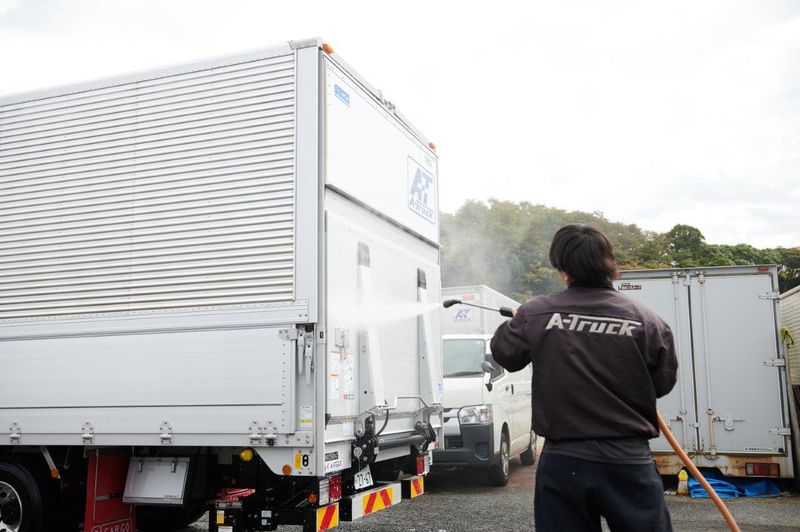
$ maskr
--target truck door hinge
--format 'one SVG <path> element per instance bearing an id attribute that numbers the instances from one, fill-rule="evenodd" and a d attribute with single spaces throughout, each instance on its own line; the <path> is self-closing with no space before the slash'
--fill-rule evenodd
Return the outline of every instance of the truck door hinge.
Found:
<path id="1" fill-rule="evenodd" d="M 771 360 L 764 360 L 763 362 L 763 366 L 770 367 L 785 367 L 786 365 L 786 360 L 784 359 L 773 359 Z"/>
<path id="2" fill-rule="evenodd" d="M 248 430 L 250 443 L 253 445 L 263 445 L 263 433 L 261 428 L 257 421 L 253 421 L 250 425 Z"/>
<path id="3" fill-rule="evenodd" d="M 791 436 L 791 429 L 787 427 L 777 427 L 775 428 L 771 428 L 769 429 L 769 433 L 773 435 L 784 436 Z"/>
<path id="4" fill-rule="evenodd" d="M 780 295 L 780 292 L 776 291 L 772 291 L 774 292 L 768 292 L 761 294 L 758 295 L 758 298 L 762 300 L 775 300 L 779 299 Z"/>
<path id="5" fill-rule="evenodd" d="M 93 444 L 95 435 L 94 434 L 94 428 L 92 424 L 87 421 L 82 425 L 81 430 L 81 439 L 83 444 L 88 445 Z"/>
<path id="6" fill-rule="evenodd" d="M 303 362 L 305 377 L 305 384 L 310 387 L 311 383 L 311 374 L 314 368 L 313 365 L 313 356 L 314 336 L 313 331 L 308 331 L 304 334 L 303 353 Z"/>
<path id="7" fill-rule="evenodd" d="M 290 329 L 281 329 L 277 332 L 280 338 L 286 341 L 297 340 L 299 336 L 299 332 L 295 327 Z"/>
<path id="8" fill-rule="evenodd" d="M 718 416 L 712 419 L 715 421 L 724 423 L 724 429 L 727 431 L 733 431 L 735 427 L 734 426 L 734 422 L 742 422 L 747 421 L 743 418 L 734 418 L 732 414 L 728 414 L 725 416 Z"/>
<path id="9" fill-rule="evenodd" d="M 163 444 L 173 444 L 173 428 L 171 424 L 167 421 L 163 421 L 159 428 L 160 435 L 159 436 L 160 442 Z"/>
<path id="10" fill-rule="evenodd" d="M 9 428 L 9 436 L 11 444 L 18 444 L 20 443 L 22 431 L 20 425 L 16 422 L 12 422 Z"/>

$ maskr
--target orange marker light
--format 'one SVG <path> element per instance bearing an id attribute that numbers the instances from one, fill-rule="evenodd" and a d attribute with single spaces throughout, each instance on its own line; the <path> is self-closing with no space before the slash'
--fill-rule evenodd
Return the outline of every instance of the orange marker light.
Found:
<path id="1" fill-rule="evenodd" d="M 322 45 L 322 49 L 328 54 L 332 54 L 334 51 L 333 47 L 329 44 L 327 43 L 323 43 Z"/>
<path id="2" fill-rule="evenodd" d="M 308 500 L 310 504 L 316 504 L 318 500 L 318 497 L 316 493 L 310 493 L 308 496 Z"/>
<path id="3" fill-rule="evenodd" d="M 436 144 L 432 142 L 430 142 L 429 145 L 430 149 L 434 151 L 436 150 Z"/>
<path id="4" fill-rule="evenodd" d="M 283 474 L 288 476 L 289 475 L 292 473 L 292 469 L 290 465 L 287 464 L 282 467 L 282 472 Z"/>

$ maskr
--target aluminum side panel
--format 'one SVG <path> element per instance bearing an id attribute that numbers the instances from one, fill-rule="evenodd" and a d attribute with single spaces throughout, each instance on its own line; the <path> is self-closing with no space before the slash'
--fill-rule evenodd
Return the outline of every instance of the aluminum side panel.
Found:
<path id="1" fill-rule="evenodd" d="M 216 307 L 294 301 L 295 297 L 295 53 L 271 54 L 145 75 L 111 86 L 99 86 L 28 100 L 15 100 L 0 106 L 0 184 L 3 190 L 0 206 L 0 320 Z"/>
<path id="2" fill-rule="evenodd" d="M 91 445 L 162 445 L 161 434 L 168 431 L 173 437 L 169 444 L 202 445 L 250 445 L 253 432 L 295 433 L 296 343 L 281 336 L 280 331 L 295 316 L 307 314 L 304 308 L 290 307 L 267 312 L 187 313 L 168 321 L 151 315 L 74 321 L 69 328 L 55 329 L 44 335 L 30 324 L 15 326 L 15 336 L 0 338 L 0 364 L 15 371 L 0 373 L 0 426 L 19 426 L 21 445 L 86 444 L 81 434 L 91 432 Z"/>
<path id="3" fill-rule="evenodd" d="M 799 287 L 781 295 L 780 306 L 781 326 L 786 328 L 794 340 L 794 343 L 788 346 L 786 350 L 787 358 L 789 383 L 793 386 L 800 386 L 800 287 Z"/>

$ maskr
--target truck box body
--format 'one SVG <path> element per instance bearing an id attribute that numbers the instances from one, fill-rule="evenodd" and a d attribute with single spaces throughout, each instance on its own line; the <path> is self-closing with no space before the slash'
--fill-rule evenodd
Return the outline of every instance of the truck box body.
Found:
<path id="1" fill-rule="evenodd" d="M 454 305 L 444 310 L 443 326 L 443 334 L 449 335 L 454 334 L 471 334 L 492 335 L 499 325 L 508 319 L 495 312 L 483 309 L 459 305 Z M 495 308 L 503 306 L 516 308 L 520 303 L 505 295 L 485 285 L 474 285 L 476 286 L 447 287 L 442 290 L 442 298 L 447 299 L 458 299 L 470 303 L 474 303 Z"/>
<path id="2" fill-rule="evenodd" d="M 351 443 L 368 413 L 389 416 L 383 439 L 414 433 L 416 422 L 433 413 L 441 401 L 440 316 L 429 307 L 440 300 L 437 157 L 424 138 L 337 56 L 322 51 L 316 39 L 243 54 L 79 85 L 0 99 L 0 426 L 5 434 L 0 445 L 188 446 L 253 447 L 275 473 L 289 464 L 292 475 L 322 476 L 351 466 Z M 391 320 L 380 320 L 380 304 L 410 304 L 411 312 Z M 381 449 L 379 460 L 411 453 L 409 445 Z"/>
<path id="3" fill-rule="evenodd" d="M 782 293 L 779 301 L 781 321 L 781 346 L 784 350 L 787 366 L 789 393 L 789 405 L 792 416 L 792 432 L 796 435 L 800 434 L 800 296 L 800 286 Z M 796 457 L 800 452 L 800 442 L 795 435 L 793 450 Z M 797 476 L 799 464 L 795 462 L 795 471 Z M 796 481 L 800 476 L 796 477 Z"/>
<path id="4" fill-rule="evenodd" d="M 434 466 L 443 469 L 464 467 L 488 470 L 489 481 L 494 485 L 505 485 L 509 478 L 508 461 L 519 455 L 525 465 L 532 465 L 535 457 L 536 435 L 531 431 L 532 389 L 531 365 L 521 371 L 510 373 L 497 366 L 491 373 L 485 373 L 482 367 L 483 362 L 491 359 L 490 340 L 500 324 L 508 319 L 494 311 L 456 304 L 445 309 L 443 321 L 444 419 L 444 446 L 434 450 Z M 519 306 L 518 302 L 485 285 L 442 288 L 443 299 L 453 299 L 494 308 Z M 482 420 L 469 419 L 476 408 L 487 413 Z"/>
<path id="5" fill-rule="evenodd" d="M 793 387 L 800 387 L 800 287 L 796 287 L 780 295 L 780 302 L 781 326 L 786 329 L 785 344 L 789 343 L 786 349 L 789 384 Z"/>
<path id="6" fill-rule="evenodd" d="M 671 326 L 679 359 L 678 381 L 672 392 L 658 401 L 658 409 L 681 444 L 698 466 L 717 467 L 725 474 L 734 476 L 761 475 L 770 470 L 770 476 L 793 477 L 792 454 L 789 443 L 789 417 L 784 360 L 778 346 L 777 311 L 777 271 L 775 266 L 737 266 L 729 267 L 639 271 L 624 271 L 614 284 L 623 294 L 647 304 Z M 650 442 L 661 474 L 675 474 L 682 465 L 662 436 Z M 753 464 L 777 464 L 777 469 Z"/>

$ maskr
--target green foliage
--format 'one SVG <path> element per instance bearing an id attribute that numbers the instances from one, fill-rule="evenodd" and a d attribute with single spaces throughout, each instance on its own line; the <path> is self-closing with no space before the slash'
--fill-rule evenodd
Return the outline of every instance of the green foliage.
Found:
<path id="1" fill-rule="evenodd" d="M 599 212 L 590 213 L 564 210 L 525 202 L 518 203 L 491 199 L 488 203 L 468 201 L 455 214 L 442 214 L 442 261 L 444 286 L 486 284 L 521 301 L 535 294 L 553 293 L 564 287 L 549 263 L 548 253 L 551 238 L 558 228 L 569 223 L 585 223 L 598 227 L 606 233 L 614 245 L 616 258 L 622 269 L 651 269 L 676 267 L 778 264 L 782 292 L 800 284 L 800 248 L 757 249 L 747 244 L 727 245 L 707 244 L 701 230 L 681 223 L 665 233 L 643 230 L 635 225 L 609 221 Z"/>

